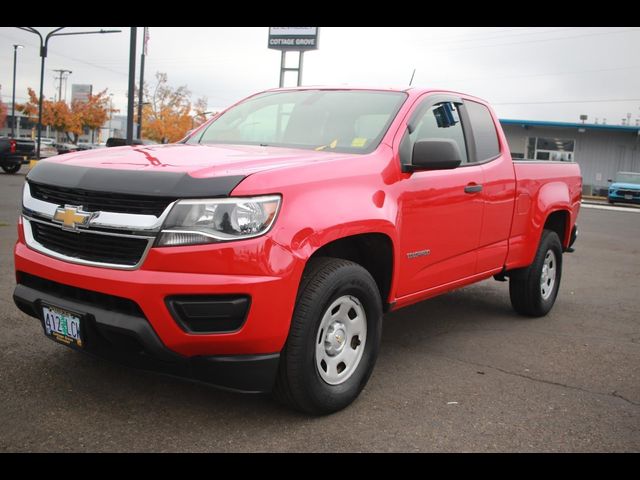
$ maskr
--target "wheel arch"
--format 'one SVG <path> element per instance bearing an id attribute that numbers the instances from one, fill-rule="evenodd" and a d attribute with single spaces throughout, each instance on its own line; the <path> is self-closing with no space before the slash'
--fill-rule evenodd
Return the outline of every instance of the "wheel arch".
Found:
<path id="1" fill-rule="evenodd" d="M 312 258 L 325 257 L 338 258 L 352 261 L 360 265 L 369 272 L 378 286 L 385 312 L 390 308 L 389 298 L 392 286 L 394 271 L 394 246 L 392 238 L 387 234 L 379 232 L 367 232 L 342 237 L 331 240 L 315 249 L 306 262 L 305 269 Z"/>
<path id="2" fill-rule="evenodd" d="M 564 249 L 568 246 L 571 229 L 570 223 L 571 221 L 571 215 L 569 209 L 558 209 L 552 211 L 548 214 L 539 236 L 541 239 L 542 231 L 547 230 L 554 231 L 558 236 Z"/>

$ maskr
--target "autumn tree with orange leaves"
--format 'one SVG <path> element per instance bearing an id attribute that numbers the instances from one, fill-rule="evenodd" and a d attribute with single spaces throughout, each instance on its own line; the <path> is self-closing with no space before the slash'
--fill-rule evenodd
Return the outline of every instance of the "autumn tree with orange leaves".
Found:
<path id="1" fill-rule="evenodd" d="M 151 91 L 145 82 L 144 90 L 147 103 L 143 106 L 142 137 L 159 142 L 175 142 L 183 138 L 187 132 L 205 121 L 203 113 L 207 108 L 207 98 L 200 98 L 192 104 L 191 99 L 191 93 L 185 85 L 175 88 L 168 85 L 168 77 L 166 73 L 156 72 L 156 83 Z"/>
<path id="2" fill-rule="evenodd" d="M 108 120 L 110 112 L 117 112 L 118 110 L 110 109 L 107 89 L 95 95 L 89 95 L 88 100 L 84 102 L 76 100 L 69 105 L 63 101 L 57 101 L 43 100 L 42 126 L 47 126 L 64 133 L 69 141 L 77 143 L 79 137 L 83 132 L 85 128 L 92 130 L 99 128 Z M 16 109 L 25 113 L 31 119 L 37 122 L 38 112 L 38 98 L 34 90 L 30 88 L 28 90 L 29 100 L 26 104 L 16 105 Z"/>
<path id="3" fill-rule="evenodd" d="M 1 99 L 0 100 L 0 128 L 4 128 L 5 126 L 7 114 L 7 108 L 5 104 L 3 103 Z"/>

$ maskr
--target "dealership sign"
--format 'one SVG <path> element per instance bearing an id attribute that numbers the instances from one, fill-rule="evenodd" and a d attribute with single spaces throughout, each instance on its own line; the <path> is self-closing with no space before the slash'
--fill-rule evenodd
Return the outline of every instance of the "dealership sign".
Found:
<path id="1" fill-rule="evenodd" d="M 92 94 L 92 85 L 80 84 L 72 84 L 72 103 L 75 102 L 88 103 L 89 99 Z"/>
<path id="2" fill-rule="evenodd" d="M 280 50 L 297 50 L 297 51 L 318 49 L 318 27 L 269 27 L 269 34 L 268 48 Z"/>

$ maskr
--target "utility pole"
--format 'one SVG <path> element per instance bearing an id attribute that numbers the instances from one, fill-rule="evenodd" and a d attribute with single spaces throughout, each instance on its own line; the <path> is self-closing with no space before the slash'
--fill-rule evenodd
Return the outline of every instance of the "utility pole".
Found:
<path id="1" fill-rule="evenodd" d="M 109 121 L 109 132 L 107 138 L 112 137 L 112 125 L 113 105 L 113 93 L 111 93 L 110 95 L 109 93 L 110 101 Z"/>
<path id="2" fill-rule="evenodd" d="M 58 101 L 62 101 L 62 88 L 63 76 L 66 82 L 66 74 L 71 74 L 72 72 L 71 70 L 61 69 L 55 69 L 52 71 L 59 73 L 59 84 Z"/>
<path id="3" fill-rule="evenodd" d="M 65 87 L 66 85 L 66 74 L 71 74 L 72 72 L 71 70 L 61 69 L 55 69 L 52 71 L 59 73 L 58 97 L 58 101 L 62 101 L 62 87 L 63 77 L 65 80 Z M 60 133 L 56 128 L 56 142 L 60 142 L 60 137 L 59 133 Z"/>
<path id="4" fill-rule="evenodd" d="M 64 79 L 64 83 L 63 96 L 64 94 L 63 101 L 67 102 L 66 101 L 67 84 L 68 76 L 65 76 Z"/>

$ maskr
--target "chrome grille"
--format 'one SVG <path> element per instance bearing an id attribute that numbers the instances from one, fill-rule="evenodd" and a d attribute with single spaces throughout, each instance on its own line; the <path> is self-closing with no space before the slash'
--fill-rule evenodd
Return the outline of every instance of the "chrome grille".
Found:
<path id="1" fill-rule="evenodd" d="M 139 263 L 148 245 L 148 240 L 144 238 L 125 237 L 101 234 L 88 231 L 67 231 L 57 226 L 34 221 L 31 225 L 33 236 L 36 241 L 48 249 L 66 256 L 73 257 L 77 259 L 101 263 L 134 266 Z"/>
<path id="2" fill-rule="evenodd" d="M 149 214 L 148 206 L 138 211 L 147 213 L 134 214 L 130 212 L 122 213 L 111 211 L 125 209 L 122 205 L 110 207 L 109 211 L 98 210 L 85 225 L 67 225 L 54 220 L 57 210 L 62 206 L 78 206 L 69 202 L 82 201 L 68 194 L 65 199 L 49 193 L 45 196 L 43 192 L 62 191 L 56 187 L 52 187 L 25 183 L 23 195 L 23 223 L 26 244 L 32 249 L 55 258 L 68 262 L 101 267 L 120 269 L 136 269 L 142 264 L 173 204 L 158 203 L 155 208 L 157 214 Z M 95 208 L 99 203 L 90 203 L 82 202 L 82 208 L 91 205 Z M 31 193 L 37 190 L 39 198 Z"/>

